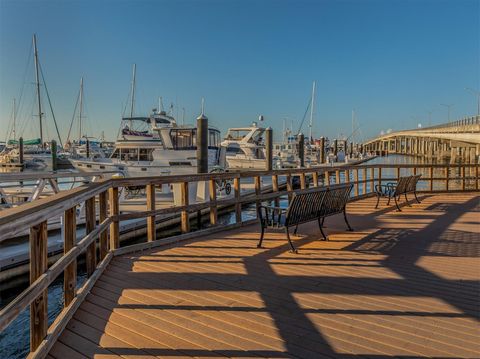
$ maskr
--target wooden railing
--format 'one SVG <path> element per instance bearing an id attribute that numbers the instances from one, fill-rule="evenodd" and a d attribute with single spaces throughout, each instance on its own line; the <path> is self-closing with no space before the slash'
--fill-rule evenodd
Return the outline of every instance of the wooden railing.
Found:
<path id="1" fill-rule="evenodd" d="M 420 192 L 479 190 L 479 165 L 467 164 L 459 166 L 441 165 L 370 165 L 313 168 L 265 171 L 231 172 L 227 173 L 103 180 L 67 191 L 17 207 L 8 209 L 0 213 L 0 231 L 4 238 L 16 236 L 26 229 L 30 229 L 30 286 L 0 311 L 0 331 L 4 330 L 21 312 L 30 307 L 30 357 L 44 357 L 114 255 L 145 249 L 170 242 L 240 226 L 253 221 L 242 221 L 242 205 L 270 200 L 278 202 L 281 196 L 290 196 L 294 188 L 293 178 L 297 176 L 299 188 L 345 182 L 354 183 L 353 199 L 371 195 L 375 184 L 394 181 L 402 175 L 422 173 L 423 188 Z M 59 216 L 63 217 L 64 252 L 60 259 L 48 269 L 47 254 L 48 220 Z M 147 242 L 120 248 L 119 222 L 136 218 L 147 218 Z M 119 187 L 141 186 L 146 188 L 146 210 L 141 212 L 119 213 Z M 64 308 L 48 328 L 47 309 L 47 288 L 62 272 L 64 279 Z M 181 205 L 164 208 L 156 208 L 155 193 L 157 187 L 166 184 L 181 184 Z M 180 224 L 182 235 L 166 239 L 157 240 L 156 217 L 169 214 L 180 214 Z M 203 202 L 190 204 L 188 200 L 189 184 L 203 181 L 208 182 L 209 198 Z M 208 209 L 210 227 L 196 232 L 190 232 L 190 214 Z M 84 203 L 86 213 L 86 235 L 77 242 L 76 207 Z M 218 226 L 218 208 L 230 205 L 235 213 L 235 223 Z M 77 290 L 77 258 L 85 252 L 87 281 Z M 217 199 L 216 181 L 233 180 L 233 196 Z M 242 195 L 241 188 L 247 179 L 254 190 Z M 270 193 L 266 193 L 261 181 L 267 177 L 271 178 Z M 451 172 L 458 172 L 459 176 L 453 176 Z M 452 180 L 456 186 L 452 189 Z"/>

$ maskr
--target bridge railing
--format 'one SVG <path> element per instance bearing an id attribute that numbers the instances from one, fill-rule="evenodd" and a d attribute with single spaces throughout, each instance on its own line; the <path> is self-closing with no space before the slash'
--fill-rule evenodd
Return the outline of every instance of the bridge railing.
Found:
<path id="1" fill-rule="evenodd" d="M 363 143 L 367 144 L 378 140 L 385 136 L 394 136 L 398 132 L 422 132 L 445 133 L 457 133 L 461 132 L 463 133 L 467 132 L 474 133 L 480 132 L 480 116 L 476 116 L 466 117 L 449 123 L 445 123 L 436 125 L 418 128 L 395 131 L 384 135 L 372 137 Z"/>
<path id="2" fill-rule="evenodd" d="M 340 183 L 353 183 L 352 200 L 371 196 L 375 185 L 393 181 L 404 175 L 422 173 L 421 192 L 429 193 L 441 191 L 479 191 L 479 165 L 399 165 L 367 164 L 359 166 L 330 167 L 264 171 L 232 172 L 216 174 L 119 179 L 111 179 L 89 184 L 20 206 L 8 209 L 0 213 L 0 233 L 8 237 L 15 237 L 28 228 L 30 248 L 30 285 L 0 311 L 0 331 L 4 331 L 28 307 L 30 314 L 30 357 L 44 357 L 48 352 L 106 267 L 113 256 L 129 252 L 147 249 L 200 235 L 234 228 L 256 222 L 256 208 L 263 201 L 287 201 L 295 187 L 303 188 Z M 64 249 L 63 254 L 54 264 L 48 267 L 47 249 L 48 235 L 48 220 L 62 216 Z M 120 247 L 120 222 L 136 218 L 146 218 L 146 242 Z M 119 190 L 123 187 L 146 188 L 146 206 L 144 211 L 127 213 L 121 213 L 119 205 Z M 47 310 L 48 288 L 56 278 L 63 276 L 64 308 L 49 327 Z M 171 214 L 179 215 L 179 221 L 182 234 L 168 238 L 157 238 L 158 218 Z M 180 186 L 180 203 L 164 208 L 157 208 L 156 190 L 166 184 Z M 189 187 L 202 182 L 209 190 L 205 200 L 190 204 Z M 87 280 L 81 285 L 77 283 L 77 261 L 80 255 L 85 256 Z M 231 223 L 223 224 L 218 221 L 219 208 L 231 208 L 236 215 Z M 191 220 L 202 214 L 208 215 L 207 228 L 191 232 Z M 85 232 L 78 230 L 75 213 L 79 205 L 84 205 L 86 213 Z M 217 184 L 224 181 L 233 181 L 233 192 L 230 196 L 218 196 Z M 245 217 L 241 207 L 249 206 L 254 214 L 249 218 Z M 77 233 L 82 233 L 81 238 L 77 239 Z"/>

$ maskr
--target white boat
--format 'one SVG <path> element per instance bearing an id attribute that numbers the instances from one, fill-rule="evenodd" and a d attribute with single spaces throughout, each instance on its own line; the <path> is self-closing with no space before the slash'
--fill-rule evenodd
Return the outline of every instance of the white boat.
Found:
<path id="1" fill-rule="evenodd" d="M 221 165 L 231 169 L 266 169 L 266 160 L 265 145 L 262 137 L 266 129 L 260 126 L 259 128 L 255 122 L 249 127 L 230 128 L 221 144 Z"/>
<path id="2" fill-rule="evenodd" d="M 71 163 L 76 169 L 87 172 L 108 171 L 113 171 L 121 173 L 127 177 L 135 177 L 168 175 L 191 174 L 196 173 L 197 169 L 196 138 L 196 128 L 187 126 L 178 127 L 173 116 L 168 115 L 163 111 L 157 112 L 155 108 L 150 117 L 135 117 L 123 118 L 122 123 L 126 124 L 121 131 L 113 152 L 110 158 L 71 159 Z M 220 130 L 209 128 L 209 137 L 208 149 L 209 167 L 214 167 L 218 162 L 220 138 Z"/>

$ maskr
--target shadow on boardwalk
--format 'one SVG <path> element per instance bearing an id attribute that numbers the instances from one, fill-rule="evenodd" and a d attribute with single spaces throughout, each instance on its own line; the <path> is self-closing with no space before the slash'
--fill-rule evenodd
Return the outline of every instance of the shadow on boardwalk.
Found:
<path id="1" fill-rule="evenodd" d="M 260 357 L 289 358 L 417 358 L 424 357 L 447 358 L 472 358 L 480 356 L 479 333 L 479 296 L 478 259 L 480 244 L 478 224 L 479 196 L 440 196 L 423 197 L 423 202 L 399 213 L 387 208 L 374 211 L 371 199 L 355 202 L 349 208 L 355 233 L 344 232 L 342 221 L 335 219 L 326 223 L 332 239 L 328 242 L 320 242 L 314 225 L 306 225 L 298 232 L 306 234 L 296 239 L 299 255 L 287 254 L 288 246 L 280 233 L 270 233 L 266 238 L 267 249 L 256 249 L 257 226 L 222 233 L 136 255 L 115 257 L 50 353 L 53 358 L 113 357 L 118 356 L 147 357 L 230 357 L 243 358 Z"/>

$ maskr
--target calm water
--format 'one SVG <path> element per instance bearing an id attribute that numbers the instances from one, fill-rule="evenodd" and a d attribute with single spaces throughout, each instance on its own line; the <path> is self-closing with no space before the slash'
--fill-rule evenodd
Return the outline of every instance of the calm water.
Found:
<path id="1" fill-rule="evenodd" d="M 26 309 L 0 336 L 0 359 L 12 359 L 23 358 L 28 354 L 29 344 L 29 313 Z M 53 321 L 61 310 L 63 306 L 63 274 L 58 279 L 51 284 L 48 291 L 48 308 L 49 324 Z M 368 164 L 408 164 L 423 163 L 418 158 L 396 155 L 392 155 L 388 157 L 379 157 L 368 162 Z M 25 288 L 20 287 L 7 290 L 0 294 L 0 308 L 4 307 L 9 302 Z M 460 188 L 461 181 L 453 179 L 460 174 L 457 168 L 450 169 L 450 189 Z M 242 211 L 242 216 L 243 220 L 255 218 L 255 206 L 245 206 Z M 232 212 L 219 217 L 219 222 L 224 224 L 233 223 L 236 215 Z M 389 178 L 396 179 L 396 171 L 393 169 L 383 169 L 382 176 L 387 183 Z M 78 287 L 84 283 L 85 279 L 84 269 L 79 264 L 78 283 Z M 443 169 L 433 171 L 435 177 L 444 177 L 445 173 Z M 428 188 L 429 184 L 427 181 L 419 181 L 419 189 Z M 445 189 L 445 183 L 434 183 L 434 189 Z M 402 170 L 401 175 L 407 175 L 412 173 L 411 170 Z M 417 173 L 422 173 L 425 178 L 429 176 L 428 171 L 423 172 L 419 169 Z M 474 186 L 473 180 L 465 182 L 467 186 Z M 358 193 L 363 194 L 365 189 L 362 185 Z M 370 192 L 370 181 L 366 186 L 366 191 Z M 362 180 L 363 171 L 359 171 L 359 180 Z M 370 175 L 370 169 L 367 172 L 367 180 Z M 331 177 L 329 182 L 333 183 L 335 179 Z M 353 170 L 350 175 L 353 182 Z M 176 234 L 174 231 L 168 235 Z M 343 172 L 341 175 L 343 180 Z"/>

